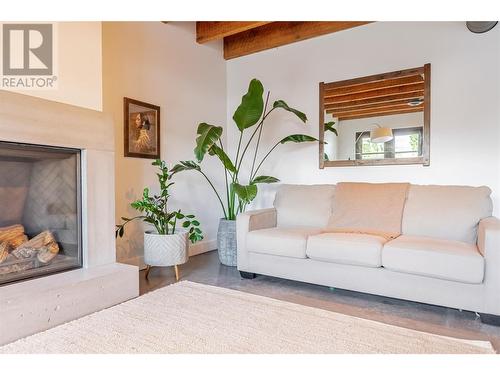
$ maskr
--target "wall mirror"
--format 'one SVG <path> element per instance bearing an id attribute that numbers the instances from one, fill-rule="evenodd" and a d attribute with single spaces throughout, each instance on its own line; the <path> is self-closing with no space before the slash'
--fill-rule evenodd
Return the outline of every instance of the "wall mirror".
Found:
<path id="1" fill-rule="evenodd" d="M 319 127 L 319 168 L 329 167 L 383 165 L 421 164 L 427 167 L 430 163 L 430 63 L 421 67 L 335 82 L 319 83 L 320 120 Z"/>

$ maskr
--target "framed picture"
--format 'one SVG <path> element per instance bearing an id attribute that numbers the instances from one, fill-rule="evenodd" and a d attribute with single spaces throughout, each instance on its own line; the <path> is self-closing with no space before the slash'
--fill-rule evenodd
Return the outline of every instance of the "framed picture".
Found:
<path id="1" fill-rule="evenodd" d="M 125 97 L 124 100 L 124 157 L 131 157 L 146 158 L 155 159 L 160 158 L 160 107 L 158 106 Z"/>

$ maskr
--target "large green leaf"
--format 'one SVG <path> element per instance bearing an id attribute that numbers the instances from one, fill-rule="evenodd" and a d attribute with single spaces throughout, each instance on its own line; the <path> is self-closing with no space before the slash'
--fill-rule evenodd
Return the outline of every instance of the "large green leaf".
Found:
<path id="1" fill-rule="evenodd" d="M 236 168 L 233 163 L 223 149 L 214 144 L 208 151 L 210 155 L 217 155 L 220 160 L 223 164 L 226 169 L 232 172 L 236 172 Z"/>
<path id="2" fill-rule="evenodd" d="M 335 123 L 336 122 L 332 121 L 324 124 L 324 132 L 329 131 L 333 132 L 337 137 L 338 135 L 337 129 L 334 128 Z"/>
<path id="3" fill-rule="evenodd" d="M 283 144 L 290 142 L 299 143 L 317 141 L 319 140 L 311 136 L 303 134 L 294 134 L 286 137 L 281 140 L 280 143 Z"/>
<path id="4" fill-rule="evenodd" d="M 237 183 L 231 183 L 232 186 L 239 199 L 245 203 L 250 203 L 256 196 L 258 191 L 257 186 L 253 184 L 249 185 L 241 185 Z"/>
<path id="5" fill-rule="evenodd" d="M 233 119 L 240 131 L 241 131 L 254 125 L 258 122 L 262 115 L 264 107 L 263 95 L 264 89 L 262 83 L 256 79 L 252 79 L 249 85 L 248 91 L 242 98 L 241 103 L 233 115 Z"/>
<path id="6" fill-rule="evenodd" d="M 280 180 L 274 177 L 270 176 L 260 176 L 256 177 L 252 180 L 251 184 L 266 183 L 275 183 L 280 181 Z"/>
<path id="7" fill-rule="evenodd" d="M 295 114 L 299 119 L 305 123 L 307 120 L 307 115 L 302 112 L 288 106 L 286 102 L 282 100 L 278 100 L 274 102 L 273 107 L 274 108 L 281 108 L 285 110 Z"/>
<path id="8" fill-rule="evenodd" d="M 203 159 L 207 151 L 219 140 L 221 136 L 223 131 L 222 127 L 212 125 L 205 123 L 200 123 L 197 130 L 198 137 L 196 139 L 196 146 L 194 150 L 195 156 L 200 163 Z"/>
<path id="9" fill-rule="evenodd" d="M 188 170 L 199 170 L 201 169 L 199 165 L 196 162 L 192 161 L 180 161 L 179 163 L 174 166 L 171 170 L 171 175 L 175 174 L 176 173 Z"/>

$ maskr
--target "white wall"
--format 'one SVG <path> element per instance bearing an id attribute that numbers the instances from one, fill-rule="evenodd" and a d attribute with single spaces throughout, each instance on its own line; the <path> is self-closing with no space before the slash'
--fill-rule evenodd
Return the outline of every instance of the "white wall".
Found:
<path id="1" fill-rule="evenodd" d="M 130 202 L 139 197 L 144 186 L 157 187 L 156 172 L 149 159 L 123 158 L 123 97 L 128 97 L 161 106 L 161 157 L 171 165 L 180 160 L 193 160 L 197 124 L 201 122 L 224 125 L 226 114 L 226 72 L 221 43 L 202 45 L 195 43 L 195 22 L 173 22 L 166 24 L 158 22 L 143 22 L 107 23 L 103 24 L 103 71 L 104 111 L 113 114 L 115 124 L 116 144 L 116 218 L 118 223 L 121 216 L 131 216 L 138 213 L 130 207 Z M 216 248 L 215 242 L 218 220 L 222 215 L 215 196 L 201 176 L 195 172 L 185 172 L 174 177 L 176 184 L 172 189 L 171 208 L 182 208 L 184 212 L 192 212 L 200 219 L 205 236 L 204 242 L 190 250 L 195 253 Z M 142 264 L 143 246 L 142 226 L 132 224 L 127 228 L 125 237 L 117 241 L 117 261 Z M 216 160 L 206 160 L 203 165 L 208 175 L 212 175 L 217 185 L 221 186 L 223 174 Z"/>
<path id="2" fill-rule="evenodd" d="M 101 22 L 54 22 L 54 29 L 57 29 L 55 44 L 56 52 L 54 62 L 58 67 L 57 76 L 58 80 L 56 88 L 48 90 L 15 90 L 23 94 L 97 110 L 102 110 L 102 59 L 101 36 Z"/>
<path id="3" fill-rule="evenodd" d="M 227 89 L 228 122 L 251 78 L 259 78 L 267 89 L 272 91 L 271 99 L 281 98 L 306 113 L 309 119 L 307 128 L 288 114 L 271 114 L 264 132 L 264 144 L 268 146 L 284 135 L 301 131 L 318 136 L 318 82 L 329 82 L 420 66 L 431 62 L 431 165 L 427 167 L 411 165 L 404 166 L 351 167 L 318 169 L 318 146 L 298 145 L 285 145 L 272 157 L 262 171 L 275 176 L 288 183 L 334 183 L 340 181 L 407 181 L 423 184 L 452 184 L 487 185 L 492 188 L 496 215 L 500 214 L 500 46 L 500 26 L 485 34 L 473 34 L 466 29 L 464 22 L 413 22 L 409 23 L 389 22 L 379 22 L 324 36 L 228 61 L 227 66 Z M 254 207 L 271 205 L 272 194 L 264 192 L 259 197 Z M 237 134 L 230 124 L 229 146 L 234 149 Z"/>

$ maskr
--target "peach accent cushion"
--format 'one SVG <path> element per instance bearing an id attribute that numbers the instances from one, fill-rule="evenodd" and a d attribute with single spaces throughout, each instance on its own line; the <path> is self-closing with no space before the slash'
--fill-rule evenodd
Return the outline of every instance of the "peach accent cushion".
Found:
<path id="1" fill-rule="evenodd" d="M 409 183 L 383 183 L 379 184 L 365 183 L 355 183 L 346 182 L 337 184 L 333 204 L 333 213 L 329 221 L 327 232 L 358 233 L 377 235 L 389 239 L 398 237 L 401 233 L 401 225 L 404 206 L 409 187 Z"/>

